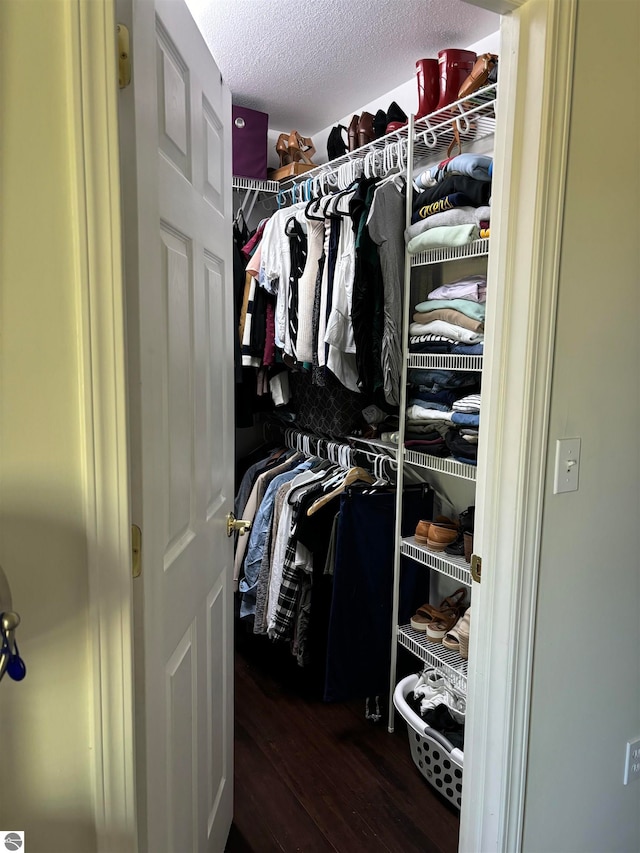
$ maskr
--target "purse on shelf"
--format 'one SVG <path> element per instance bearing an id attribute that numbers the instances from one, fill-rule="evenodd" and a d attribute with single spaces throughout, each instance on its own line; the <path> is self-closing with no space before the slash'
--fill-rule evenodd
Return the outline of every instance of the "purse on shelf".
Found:
<path id="1" fill-rule="evenodd" d="M 484 86 L 497 82 L 498 60 L 498 55 L 486 53 L 478 57 L 469 75 L 463 82 L 458 93 L 458 99 L 466 97 L 472 94 Z"/>

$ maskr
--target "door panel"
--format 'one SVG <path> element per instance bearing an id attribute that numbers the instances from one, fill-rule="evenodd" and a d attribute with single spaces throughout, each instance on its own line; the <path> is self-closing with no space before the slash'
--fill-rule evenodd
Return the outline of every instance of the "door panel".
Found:
<path id="1" fill-rule="evenodd" d="M 136 580 L 138 793 L 141 846 L 151 853 L 222 850 L 232 817 L 232 543 L 226 536 L 225 518 L 233 503 L 233 390 L 231 186 L 231 102 L 213 60 L 182 0 L 134 0 L 132 8 L 133 93 L 123 92 L 121 103 L 122 140 L 129 140 L 135 130 L 135 158 L 129 142 L 122 150 L 127 287 L 130 312 L 131 389 L 131 448 L 140 455 L 132 467 L 132 505 L 143 534 L 141 579 Z"/>

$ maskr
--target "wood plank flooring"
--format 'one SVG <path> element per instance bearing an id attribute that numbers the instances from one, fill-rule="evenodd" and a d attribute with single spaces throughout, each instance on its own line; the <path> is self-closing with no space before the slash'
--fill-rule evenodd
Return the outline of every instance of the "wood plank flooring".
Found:
<path id="1" fill-rule="evenodd" d="M 365 720 L 363 703 L 326 704 L 311 696 L 302 674 L 284 649 L 280 650 L 263 638 L 239 638 L 235 669 L 235 804 L 234 821 L 226 849 L 227 853 L 317 853 L 324 851 L 382 853 L 454 853 L 457 849 L 459 814 L 420 775 L 412 762 L 404 723 L 398 721 L 396 734 L 389 734 L 383 721 L 377 724 Z"/>

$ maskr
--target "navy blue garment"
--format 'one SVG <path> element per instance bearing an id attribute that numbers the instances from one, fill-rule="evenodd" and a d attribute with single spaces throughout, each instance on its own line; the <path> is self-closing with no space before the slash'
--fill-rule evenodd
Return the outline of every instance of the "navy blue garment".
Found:
<path id="1" fill-rule="evenodd" d="M 395 496 L 392 492 L 377 491 L 367 494 L 365 489 L 351 487 L 341 497 L 328 638 L 324 701 L 345 701 L 350 699 L 385 694 L 388 689 L 392 629 L 391 620 L 392 614 Z M 406 622 L 421 603 L 428 599 L 429 573 L 413 561 L 402 560 L 399 616 L 401 622 Z M 405 494 L 402 529 L 404 535 L 412 535 L 420 518 L 431 518 L 434 494 L 429 491 L 406 489 Z"/>

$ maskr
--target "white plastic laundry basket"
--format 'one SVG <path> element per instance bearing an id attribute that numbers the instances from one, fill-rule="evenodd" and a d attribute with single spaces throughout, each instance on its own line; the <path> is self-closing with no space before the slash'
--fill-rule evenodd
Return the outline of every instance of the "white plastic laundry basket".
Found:
<path id="1" fill-rule="evenodd" d="M 407 724 L 410 748 L 413 760 L 422 776 L 439 791 L 441 795 L 459 808 L 461 804 L 463 760 L 463 752 L 451 744 L 441 733 L 426 725 L 407 703 L 406 698 L 409 693 L 414 690 L 418 679 L 418 675 L 410 675 L 399 682 L 395 689 L 393 699 L 395 707 Z"/>

